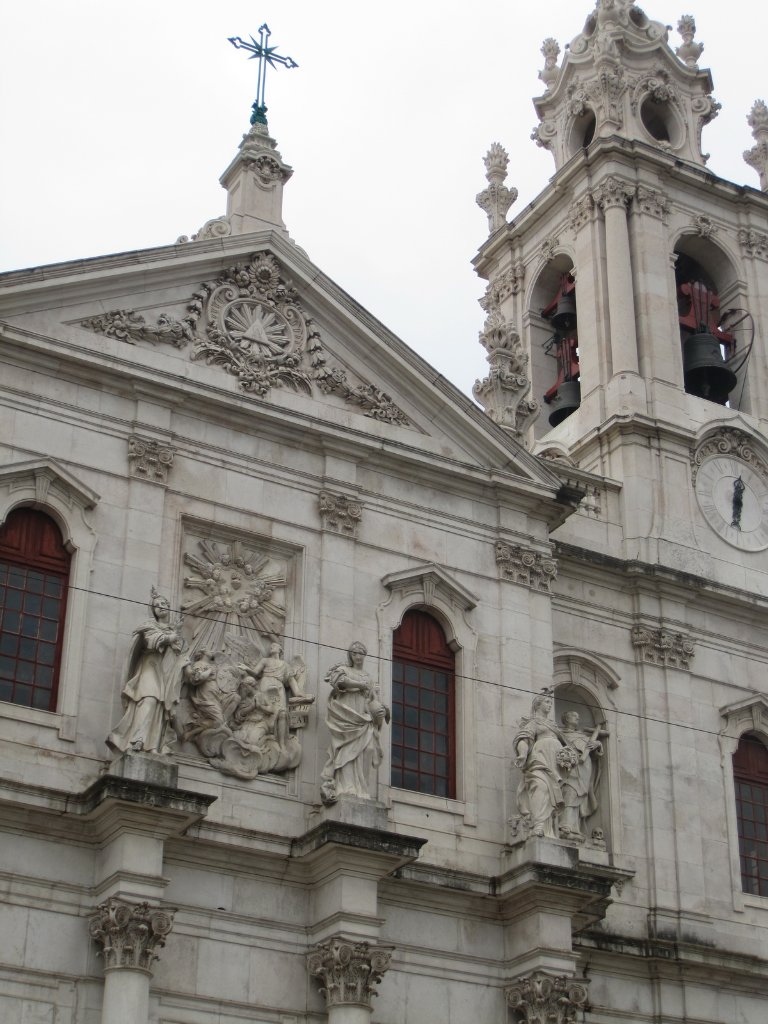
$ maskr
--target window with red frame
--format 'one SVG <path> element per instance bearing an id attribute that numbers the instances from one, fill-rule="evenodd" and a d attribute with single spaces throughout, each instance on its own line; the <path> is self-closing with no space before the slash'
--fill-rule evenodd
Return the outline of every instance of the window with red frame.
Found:
<path id="1" fill-rule="evenodd" d="M 43 710 L 55 710 L 70 564 L 70 556 L 64 546 L 60 530 L 51 518 L 38 510 L 23 508 L 12 511 L 0 531 L 0 700 Z"/>
<path id="2" fill-rule="evenodd" d="M 413 610 L 406 613 L 393 638 L 392 749 L 392 786 L 447 797 L 455 797 L 455 660 L 440 624 L 426 612 Z"/>
<path id="3" fill-rule="evenodd" d="M 744 892 L 761 896 L 768 896 L 768 747 L 756 736 L 748 734 L 741 738 L 736 752 L 733 757 L 733 767 L 735 784 L 742 886 Z"/>

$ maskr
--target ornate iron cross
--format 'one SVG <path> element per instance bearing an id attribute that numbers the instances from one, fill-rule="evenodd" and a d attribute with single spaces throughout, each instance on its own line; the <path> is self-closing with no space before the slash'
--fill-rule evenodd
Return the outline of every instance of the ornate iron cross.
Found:
<path id="1" fill-rule="evenodd" d="M 259 29 L 260 37 L 258 42 L 251 36 L 251 43 L 247 42 L 239 37 L 230 37 L 228 41 L 236 48 L 244 49 L 250 53 L 250 59 L 258 59 L 259 65 L 256 99 L 252 107 L 251 124 L 260 123 L 266 125 L 265 83 L 267 63 L 273 67 L 280 65 L 289 68 L 294 68 L 299 66 L 291 57 L 281 56 L 276 53 L 276 47 L 270 47 L 268 43 L 271 33 L 268 26 L 265 22 Z"/>

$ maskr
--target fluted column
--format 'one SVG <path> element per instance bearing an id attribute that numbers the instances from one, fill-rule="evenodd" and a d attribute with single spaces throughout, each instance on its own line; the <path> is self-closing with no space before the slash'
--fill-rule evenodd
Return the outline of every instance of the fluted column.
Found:
<path id="1" fill-rule="evenodd" d="M 391 962 L 392 947 L 375 946 L 365 942 L 355 942 L 336 937 L 317 946 L 308 956 L 308 971 L 319 980 L 321 994 L 325 995 L 329 1024 L 369 1024 L 372 1011 L 372 998 L 377 995 L 376 989 Z"/>
<path id="2" fill-rule="evenodd" d="M 105 978 L 102 1011 L 102 1024 L 143 1024 L 148 1021 L 149 1005 L 149 990 L 153 963 L 158 957 L 157 950 L 164 946 L 166 937 L 172 931 L 175 910 L 151 908 L 148 903 L 130 903 L 111 896 L 107 901 L 99 905 L 90 922 L 90 934 L 99 945 L 104 964 Z"/>
<path id="3" fill-rule="evenodd" d="M 634 188 L 623 180 L 610 176 L 593 190 L 592 195 L 594 201 L 603 212 L 605 223 L 605 242 L 610 328 L 610 348 L 613 375 L 626 372 L 638 374 L 638 358 L 630 248 L 627 218 L 627 207 L 634 194 Z"/>
<path id="4" fill-rule="evenodd" d="M 505 989 L 506 1004 L 511 1008 L 514 1024 L 576 1024 L 578 1013 L 578 1021 L 582 1022 L 588 1009 L 586 984 L 575 980 L 565 975 L 557 975 L 537 971 L 520 979 L 513 985 Z"/>

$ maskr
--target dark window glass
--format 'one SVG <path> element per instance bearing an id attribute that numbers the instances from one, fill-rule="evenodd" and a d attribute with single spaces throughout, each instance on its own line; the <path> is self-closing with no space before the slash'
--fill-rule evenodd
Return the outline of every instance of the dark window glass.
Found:
<path id="1" fill-rule="evenodd" d="M 392 785 L 425 793 L 455 797 L 455 695 L 454 657 L 439 623 L 427 613 L 416 610 L 407 612 L 393 638 L 393 672 Z"/>
<path id="2" fill-rule="evenodd" d="M 758 736 L 747 734 L 741 738 L 738 748 L 733 758 L 742 881 L 743 892 L 768 897 L 768 794 L 768 749 Z"/>
<path id="3" fill-rule="evenodd" d="M 0 531 L 0 700 L 47 710 L 55 710 L 56 703 L 70 560 L 58 528 L 52 519 L 38 510 L 24 508 L 12 511 Z"/>

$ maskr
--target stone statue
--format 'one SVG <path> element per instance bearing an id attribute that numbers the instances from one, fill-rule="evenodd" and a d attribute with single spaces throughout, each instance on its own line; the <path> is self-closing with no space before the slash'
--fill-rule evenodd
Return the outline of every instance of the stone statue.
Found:
<path id="1" fill-rule="evenodd" d="M 178 664 L 183 645 L 180 629 L 181 621 L 172 622 L 169 601 L 152 587 L 150 607 L 154 618 L 142 624 L 135 631 L 127 671 L 127 680 L 122 691 L 123 717 L 105 741 L 110 748 L 119 753 L 127 751 L 169 754 L 175 738 L 171 726 L 175 708 L 180 696 L 181 675 Z"/>
<path id="2" fill-rule="evenodd" d="M 597 792 L 601 768 L 600 759 L 603 755 L 603 745 L 598 736 L 607 735 L 597 726 L 590 732 L 579 729 L 579 712 L 566 710 L 561 717 L 562 728 L 561 734 L 566 743 L 577 753 L 578 761 L 562 779 L 563 808 L 559 817 L 559 833 L 562 838 L 582 844 L 586 838 L 583 828 L 584 823 L 594 814 L 598 807 Z"/>
<path id="3" fill-rule="evenodd" d="M 259 703 L 263 713 L 270 718 L 270 729 L 275 735 L 280 745 L 284 747 L 288 738 L 288 708 L 290 704 L 297 704 L 301 706 L 314 702 L 314 696 L 308 696 L 303 693 L 304 664 L 301 659 L 294 659 L 294 663 L 290 665 L 283 660 L 283 646 L 275 641 L 270 646 L 268 656 L 258 660 L 252 668 L 244 664 L 238 666 L 244 675 L 244 679 L 252 681 L 263 698 Z M 291 692 L 291 697 L 287 699 L 287 691 Z"/>
<path id="4" fill-rule="evenodd" d="M 548 717 L 553 708 L 554 700 L 551 691 L 545 690 L 533 699 L 531 718 L 522 718 L 513 742 L 515 757 L 514 765 L 522 771 L 522 778 L 517 793 L 518 810 L 526 831 L 538 837 L 557 838 L 558 817 L 564 807 L 562 779 L 577 762 L 577 754 L 566 742 L 557 726 Z"/>
<path id="5" fill-rule="evenodd" d="M 326 720 L 331 736 L 331 743 L 326 764 L 322 772 L 321 797 L 325 804 L 332 804 L 341 796 L 347 795 L 370 800 L 368 777 L 371 768 L 380 765 L 382 758 L 380 734 L 383 723 L 390 721 L 390 710 L 379 699 L 378 688 L 362 667 L 368 649 L 360 642 L 353 642 L 348 649 L 347 663 L 334 665 L 324 677 L 331 687 Z"/>

